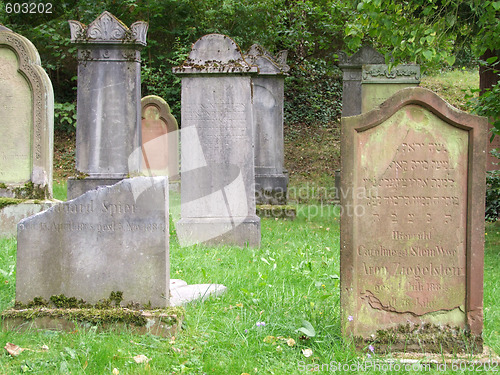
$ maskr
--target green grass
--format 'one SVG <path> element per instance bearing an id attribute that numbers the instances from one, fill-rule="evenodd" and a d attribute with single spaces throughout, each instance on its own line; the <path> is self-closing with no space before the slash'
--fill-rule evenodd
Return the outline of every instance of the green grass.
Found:
<path id="1" fill-rule="evenodd" d="M 431 90 L 435 92 L 452 105 L 462 110 L 467 111 L 470 109 L 465 98 L 465 94 L 470 92 L 471 89 L 479 89 L 479 74 L 477 70 L 456 69 L 454 70 L 446 71 L 435 75 L 422 77 L 420 86 Z"/>
<path id="2" fill-rule="evenodd" d="M 331 206 L 323 206 L 323 215 L 306 215 L 318 211 L 314 206 L 298 206 L 298 219 L 294 221 L 262 219 L 262 246 L 258 249 L 243 249 L 232 247 L 209 248 L 201 245 L 181 249 L 174 235 L 170 237 L 171 278 L 180 278 L 190 283 L 222 283 L 229 288 L 224 296 L 186 305 L 187 317 L 182 332 L 173 340 L 149 336 L 134 336 L 128 333 L 99 333 L 94 330 L 80 330 L 70 333 L 44 331 L 26 333 L 0 332 L 0 345 L 9 342 L 30 349 L 13 358 L 4 353 L 0 355 L 0 374 L 32 373 L 111 374 L 114 367 L 122 374 L 300 374 L 298 364 L 328 363 L 335 361 L 341 363 L 356 363 L 359 359 L 351 344 L 341 339 L 339 317 L 339 222 L 336 209 Z M 485 321 L 484 338 L 487 345 L 500 353 L 500 305 L 498 300 L 500 280 L 500 225 L 488 224 L 487 229 L 485 259 Z M 12 305 L 14 299 L 16 239 L 0 240 L 0 308 L 4 309 Z M 298 332 L 303 320 L 310 322 L 316 331 L 316 337 L 301 340 L 302 333 Z M 142 354 L 152 359 L 148 364 L 135 364 L 133 357 Z M 308 347 L 314 354 L 307 359 L 301 352 Z M 286 341 L 291 337 L 297 344 L 288 346 Z M 257 326 L 256 322 L 265 322 L 265 326 Z M 49 350 L 41 350 L 44 344 Z"/>
<path id="3" fill-rule="evenodd" d="M 66 201 L 67 197 L 67 184 L 66 180 L 58 181 L 54 180 L 53 187 L 53 193 L 54 199 L 63 200 L 61 201 Z"/>

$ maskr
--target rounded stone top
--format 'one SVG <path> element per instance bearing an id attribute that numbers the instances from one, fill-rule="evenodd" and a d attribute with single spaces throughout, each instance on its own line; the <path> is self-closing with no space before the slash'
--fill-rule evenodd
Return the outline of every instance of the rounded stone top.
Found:
<path id="1" fill-rule="evenodd" d="M 71 20 L 69 21 L 71 36 L 71 40 L 73 43 L 106 44 L 135 44 L 146 45 L 146 38 L 148 27 L 148 23 L 143 21 L 138 21 L 132 24 L 129 28 L 121 21 L 109 12 L 105 11 L 95 20 L 87 26 L 78 21 Z"/>
<path id="2" fill-rule="evenodd" d="M 215 73 L 254 73 L 258 71 L 258 68 L 249 64 L 244 58 L 238 45 L 230 37 L 220 34 L 209 34 L 200 38 L 193 44 L 192 49 L 188 57 L 182 66 L 173 68 L 174 73 L 178 74 Z"/>

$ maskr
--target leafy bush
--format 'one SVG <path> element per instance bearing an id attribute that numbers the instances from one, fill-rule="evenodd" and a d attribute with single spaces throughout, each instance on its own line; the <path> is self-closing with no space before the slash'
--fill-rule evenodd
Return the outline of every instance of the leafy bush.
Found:
<path id="1" fill-rule="evenodd" d="M 288 124 L 293 123 L 312 123 L 327 127 L 330 123 L 335 122 L 340 118 L 341 110 L 342 83 L 341 72 L 337 66 L 329 65 L 323 60 L 312 59 L 307 61 L 303 61 L 292 66 L 288 76 L 285 82 L 285 120 Z"/>
<path id="2" fill-rule="evenodd" d="M 487 185 L 486 198 L 485 219 L 489 221 L 497 221 L 500 217 L 500 170 L 487 171 Z M 500 158 L 500 150 L 493 150 L 492 153 L 495 157 Z"/>
<path id="3" fill-rule="evenodd" d="M 77 117 L 76 112 L 76 107 L 75 103 L 60 103 L 54 102 L 54 128 L 56 132 L 58 131 L 66 133 L 71 133 L 75 132 L 76 128 L 76 121 Z"/>

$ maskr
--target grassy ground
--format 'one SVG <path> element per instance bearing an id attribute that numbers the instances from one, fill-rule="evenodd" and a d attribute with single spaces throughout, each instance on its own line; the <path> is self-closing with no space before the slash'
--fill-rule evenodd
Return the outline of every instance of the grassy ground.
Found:
<path id="1" fill-rule="evenodd" d="M 353 364 L 367 359 L 368 349 L 361 355 L 355 352 L 351 344 L 341 339 L 339 319 L 339 228 L 337 210 L 332 206 L 324 205 L 322 214 L 315 205 L 300 205 L 297 221 L 262 219 L 262 247 L 253 250 L 228 247 L 210 248 L 199 246 L 180 248 L 173 232 L 171 238 L 171 278 L 180 278 L 190 283 L 222 283 L 229 288 L 224 296 L 186 306 L 187 317 L 182 332 L 173 339 L 164 339 L 152 336 L 135 336 L 128 333 L 99 333 L 94 330 L 80 330 L 70 333 L 44 331 L 26 333 L 0 332 L 0 343 L 2 348 L 8 341 L 27 349 L 14 359 L 4 351 L 0 356 L 0 374 L 34 373 L 39 374 L 205 374 L 298 374 L 306 372 L 306 365 L 338 363 Z M 339 167 L 339 123 L 322 128 L 307 125 L 285 126 L 286 167 L 290 170 L 291 186 L 296 191 L 295 199 L 300 202 L 322 201 L 326 204 L 331 200 L 328 188 L 333 187 L 333 171 Z M 500 353 L 500 272 L 500 223 L 487 225 L 486 232 L 484 299 L 484 338 L 486 345 Z M 13 305 L 15 295 L 15 265 L 16 239 L 0 239 L 0 311 Z M 63 201 L 66 197 L 66 177 L 73 174 L 74 138 L 60 135 L 56 140 L 54 197 Z M 452 84 L 463 76 L 466 83 L 474 80 L 474 72 L 459 72 L 423 80 L 422 86 L 433 88 L 455 105 L 460 106 L 461 91 Z M 316 335 L 309 338 L 299 331 L 305 320 L 313 326 Z M 179 215 L 178 196 L 171 194 L 171 213 L 176 219 Z M 137 355 L 146 355 L 150 362 L 138 364 L 132 358 Z M 306 349 L 313 351 L 309 358 L 303 354 Z M 416 371 L 382 372 L 377 373 L 412 373 Z"/>
<path id="2" fill-rule="evenodd" d="M 304 367 L 316 363 L 355 363 L 368 357 L 356 354 L 350 343 L 341 339 L 339 319 L 339 223 L 337 212 L 332 206 L 323 206 L 323 215 L 313 215 L 317 210 L 311 206 L 299 206 L 299 218 L 294 222 L 268 219 L 262 219 L 262 248 L 241 250 L 233 247 L 210 248 L 199 246 L 180 249 L 175 236 L 171 236 L 171 278 L 182 278 L 189 283 L 222 283 L 228 287 L 228 292 L 223 296 L 188 305 L 184 328 L 175 339 L 164 339 L 151 336 L 134 336 L 128 333 L 98 333 L 93 330 L 78 330 L 72 333 L 44 332 L 18 333 L 0 332 L 0 345 L 10 342 L 28 349 L 15 358 L 4 353 L 0 355 L 0 374 L 33 373 L 111 374 L 115 367 L 121 374 L 299 374 Z M 500 304 L 498 300 L 500 280 L 500 223 L 487 225 L 485 264 L 485 344 L 500 353 Z M 15 290 L 15 239 L 0 240 L 0 310 L 12 306 Z M 309 339 L 299 330 L 303 325 L 303 320 L 309 321 L 317 333 Z M 147 364 L 136 364 L 132 358 L 137 355 L 144 355 L 151 359 Z M 302 352 L 307 349 L 312 349 L 312 355 L 306 358 Z M 257 326 L 258 321 L 266 324 Z"/>

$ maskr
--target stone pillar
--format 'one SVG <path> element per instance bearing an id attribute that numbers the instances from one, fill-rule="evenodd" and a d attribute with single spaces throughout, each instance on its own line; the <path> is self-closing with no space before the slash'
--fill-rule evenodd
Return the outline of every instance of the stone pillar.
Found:
<path id="1" fill-rule="evenodd" d="M 289 69 L 286 60 L 287 51 L 282 51 L 277 58 L 273 56 L 259 45 L 254 44 L 245 55 L 245 59 L 250 63 L 259 67 L 259 75 L 253 78 L 253 107 L 255 168 L 256 198 L 256 204 L 286 204 L 288 177 L 284 168 L 284 141 L 283 128 L 284 106 L 284 82 L 286 73 Z"/>
<path id="2" fill-rule="evenodd" d="M 78 45 L 77 135 L 76 148 L 76 168 L 80 176 L 68 181 L 68 199 L 74 198 L 98 186 L 111 185 L 130 175 L 140 172 L 140 153 L 134 153 L 141 145 L 140 125 L 141 121 L 140 110 L 141 91 L 140 86 L 140 48 L 146 44 L 147 23 L 140 21 L 133 24 L 128 28 L 119 20 L 108 12 L 104 12 L 87 27 L 77 21 L 69 21 L 71 32 L 71 41 Z"/>
<path id="3" fill-rule="evenodd" d="M 260 220 L 256 215 L 254 181 L 254 158 L 252 140 L 252 75 L 257 73 L 257 67 L 249 65 L 243 57 L 239 48 L 231 38 L 218 34 L 210 34 L 201 38 L 194 44 L 187 60 L 173 71 L 182 77 L 181 142 L 181 218 L 176 226 L 179 239 L 182 246 L 198 243 L 235 245 L 240 246 L 260 246 Z"/>

